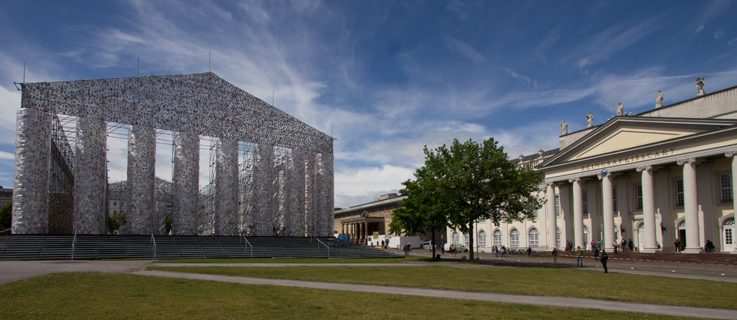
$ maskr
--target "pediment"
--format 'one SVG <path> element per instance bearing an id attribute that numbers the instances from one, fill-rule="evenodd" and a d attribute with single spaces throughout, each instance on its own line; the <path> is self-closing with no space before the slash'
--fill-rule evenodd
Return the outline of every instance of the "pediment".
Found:
<path id="1" fill-rule="evenodd" d="M 698 136 L 703 133 L 737 125 L 737 120 L 711 119 L 664 118 L 648 117 L 615 117 L 595 129 L 576 141 L 542 164 L 542 167 L 558 165 L 571 161 L 575 161 L 598 158 L 625 151 L 647 146 L 665 143 L 672 140 L 680 140 L 689 136 Z"/>
<path id="2" fill-rule="evenodd" d="M 603 135 L 588 143 L 578 152 L 570 156 L 569 160 L 575 160 L 602 155 L 618 151 L 625 150 L 652 143 L 660 142 L 702 132 L 704 130 L 672 129 L 653 129 L 638 127 L 623 127 L 607 134 Z"/>

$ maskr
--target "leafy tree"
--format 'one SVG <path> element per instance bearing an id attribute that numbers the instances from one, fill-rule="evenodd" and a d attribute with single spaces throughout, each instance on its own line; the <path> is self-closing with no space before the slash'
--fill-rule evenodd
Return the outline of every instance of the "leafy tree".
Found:
<path id="1" fill-rule="evenodd" d="M 535 218 L 535 211 L 542 206 L 543 200 L 539 195 L 539 186 L 543 178 L 542 173 L 530 168 L 522 167 L 510 162 L 504 150 L 492 137 L 479 144 L 471 140 L 461 143 L 455 138 L 450 148 L 444 145 L 432 150 L 424 147 L 425 163 L 415 174 L 416 180 L 405 182 L 403 192 L 407 197 L 404 209 L 410 213 L 400 211 L 400 215 L 394 217 L 397 221 L 394 229 L 415 230 L 423 223 L 428 227 L 428 222 L 436 219 L 435 215 L 443 216 L 446 225 L 471 235 L 475 221 L 490 219 L 495 225 L 502 221 L 509 222 Z M 469 259 L 474 260 L 473 236 L 469 240 Z M 423 219 L 418 216 L 431 215 Z"/>
<path id="2" fill-rule="evenodd" d="M 118 212 L 120 213 L 115 213 L 110 216 L 107 221 L 107 226 L 108 230 L 111 234 L 120 229 L 120 227 L 126 223 L 127 221 L 126 216 L 124 212 Z"/>
<path id="3" fill-rule="evenodd" d="M 429 228 L 432 234 L 433 258 L 436 256 L 435 245 L 436 241 L 435 232 L 445 227 L 447 223 L 446 217 L 441 208 L 432 200 L 439 191 L 437 179 L 433 176 L 423 167 L 418 169 L 415 173 L 415 180 L 408 180 L 403 183 L 404 187 L 400 192 L 402 195 L 409 196 L 400 202 L 400 207 L 394 211 L 390 229 L 390 233 L 413 235 L 417 233 L 421 233 L 425 234 Z"/>
<path id="4" fill-rule="evenodd" d="M 172 214 L 171 212 L 167 212 L 164 217 L 164 224 L 163 228 L 164 230 L 164 234 L 168 235 L 170 232 L 172 228 L 173 218 L 172 219 Z"/>
<path id="5" fill-rule="evenodd" d="M 0 231 L 5 230 L 12 227 L 11 226 L 12 208 L 12 204 L 13 203 L 10 202 L 6 203 L 0 207 Z"/>

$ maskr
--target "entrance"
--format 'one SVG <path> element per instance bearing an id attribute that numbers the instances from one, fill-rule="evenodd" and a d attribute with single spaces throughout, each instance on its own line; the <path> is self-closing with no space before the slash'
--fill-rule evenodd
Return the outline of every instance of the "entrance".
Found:
<path id="1" fill-rule="evenodd" d="M 683 251 L 685 249 L 686 243 L 686 237 L 685 220 L 680 222 L 679 223 L 677 227 L 677 232 L 678 238 L 680 241 L 680 246 L 679 251 Z"/>
<path id="2" fill-rule="evenodd" d="M 722 251 L 727 252 L 733 251 L 735 247 L 734 244 L 734 237 L 735 231 L 734 222 L 734 218 L 725 219 L 722 225 Z"/>

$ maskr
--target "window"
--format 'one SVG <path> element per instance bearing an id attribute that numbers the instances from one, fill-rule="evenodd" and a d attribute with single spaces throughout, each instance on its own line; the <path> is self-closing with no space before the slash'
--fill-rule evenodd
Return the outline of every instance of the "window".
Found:
<path id="1" fill-rule="evenodd" d="M 452 244 L 454 245 L 458 245 L 459 243 L 459 236 L 457 232 L 453 232 L 452 237 Z"/>
<path id="2" fill-rule="evenodd" d="M 558 195 L 556 195 L 554 199 L 555 199 L 555 214 L 556 216 L 560 216 L 560 211 L 561 213 L 560 206 L 560 196 Z"/>
<path id="3" fill-rule="evenodd" d="M 465 248 L 469 248 L 469 242 L 470 238 L 468 233 L 465 233 L 464 236 L 464 242 Z"/>
<path id="4" fill-rule="evenodd" d="M 532 247 L 537 247 L 538 245 L 538 232 L 536 228 L 532 228 L 529 232 L 529 246 Z"/>
<path id="5" fill-rule="evenodd" d="M 583 226 L 583 238 L 584 248 L 586 248 L 588 246 L 589 242 L 589 230 L 587 226 Z"/>
<path id="6" fill-rule="evenodd" d="M 583 191 L 582 194 L 582 202 L 583 214 L 587 214 L 589 213 L 588 204 L 588 195 L 587 191 Z"/>
<path id="7" fill-rule="evenodd" d="M 502 235 L 500 230 L 495 230 L 493 234 L 493 239 L 495 247 L 496 246 L 501 246 L 502 244 Z"/>
<path id="8" fill-rule="evenodd" d="M 485 231 L 484 230 L 480 230 L 478 234 L 477 245 L 479 247 L 485 247 L 486 237 Z"/>
<path id="9" fill-rule="evenodd" d="M 519 245 L 519 232 L 515 229 L 513 229 L 510 233 L 510 247 L 513 248 L 517 248 Z"/>
<path id="10" fill-rule="evenodd" d="M 561 247 L 561 233 L 559 228 L 556 228 L 556 247 L 559 248 Z"/>
<path id="11" fill-rule="evenodd" d="M 619 233 L 620 229 L 619 227 L 615 225 L 614 228 L 614 236 L 615 244 L 618 244 L 619 242 Z"/>
<path id="12" fill-rule="evenodd" d="M 731 178 L 731 174 L 727 173 L 722 173 L 724 174 L 720 174 L 720 203 L 732 203 L 734 199 L 732 197 L 732 191 Z"/>
<path id="13" fill-rule="evenodd" d="M 684 205 L 684 188 L 683 181 L 684 180 L 680 179 L 676 181 L 676 207 L 683 207 Z"/>
<path id="14" fill-rule="evenodd" d="M 635 202 L 636 206 L 636 209 L 638 209 L 642 210 L 644 208 L 643 207 L 642 186 L 640 186 L 642 185 L 636 186 L 635 194 L 636 196 Z"/>

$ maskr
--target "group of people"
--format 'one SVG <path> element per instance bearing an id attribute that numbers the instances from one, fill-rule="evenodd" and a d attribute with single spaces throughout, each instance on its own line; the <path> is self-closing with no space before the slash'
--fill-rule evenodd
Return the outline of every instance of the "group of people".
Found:
<path id="1" fill-rule="evenodd" d="M 608 264 L 608 256 L 607 252 L 602 248 L 600 253 L 599 250 L 598 243 L 597 246 L 592 246 L 594 257 L 601 263 L 605 273 L 608 273 L 607 262 Z M 578 245 L 575 251 L 576 260 L 576 264 L 577 268 L 582 268 L 583 264 L 584 250 Z M 556 262 L 557 260 L 557 249 L 553 249 L 553 255 Z"/>

